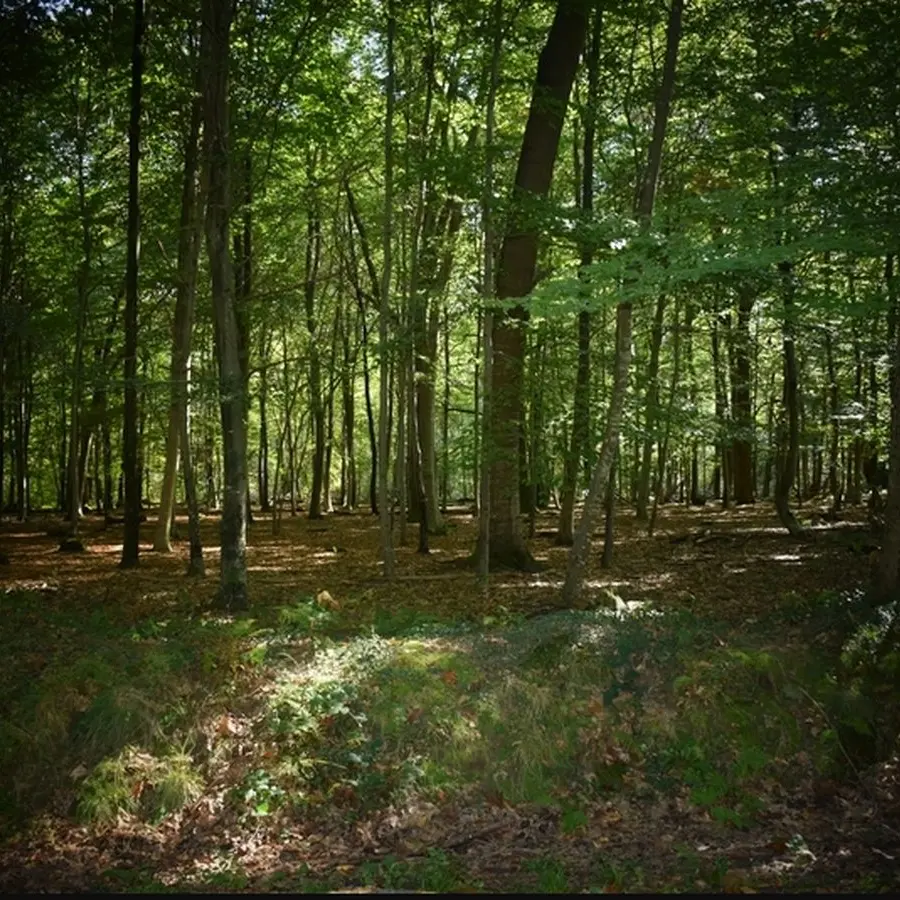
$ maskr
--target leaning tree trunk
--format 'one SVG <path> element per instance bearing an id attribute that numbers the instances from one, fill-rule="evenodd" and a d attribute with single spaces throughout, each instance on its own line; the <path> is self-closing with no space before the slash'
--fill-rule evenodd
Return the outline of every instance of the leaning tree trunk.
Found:
<path id="1" fill-rule="evenodd" d="M 244 404 L 244 383 L 240 355 L 240 340 L 234 300 L 234 284 L 229 253 L 229 220 L 230 208 L 227 85 L 229 58 L 229 35 L 233 5 L 231 0 L 203 0 L 203 38 L 207 44 L 204 104 L 205 115 L 204 124 L 208 193 L 206 219 L 206 241 L 211 275 L 215 339 L 218 359 L 220 404 L 224 458 L 224 492 L 221 531 L 221 580 L 217 604 L 229 610 L 248 609 L 246 554 L 246 505 L 247 485 Z"/>
<path id="2" fill-rule="evenodd" d="M 154 538 L 154 551 L 171 552 L 170 533 L 173 516 L 179 452 L 182 433 L 187 414 L 187 381 L 193 320 L 199 246 L 199 220 L 196 210 L 196 182 L 198 162 L 198 141 L 202 111 L 197 94 L 192 110 L 189 131 L 185 141 L 178 254 L 178 274 L 170 373 L 170 400 L 165 462 L 158 520 Z M 190 462 L 183 469 L 192 480 L 193 472 Z"/>
<path id="3" fill-rule="evenodd" d="M 496 287 L 497 300 L 518 300 L 527 296 L 534 286 L 539 224 L 533 209 L 535 201 L 548 195 L 564 117 L 584 40 L 587 24 L 587 5 L 581 0 L 558 0 L 555 16 L 540 57 L 513 189 L 513 205 L 501 247 Z M 522 385 L 527 311 L 521 304 L 494 311 L 492 326 L 493 357 L 490 417 L 485 438 L 491 449 L 490 482 L 490 564 L 527 570 L 536 565 L 526 546 L 519 521 L 519 452 L 523 407 Z"/>
<path id="4" fill-rule="evenodd" d="M 139 532 L 141 508 L 141 483 L 139 459 L 137 367 L 138 321 L 139 191 L 140 132 L 143 57 L 142 44 L 144 25 L 143 0 L 135 0 L 131 79 L 131 111 L 129 133 L 129 189 L 126 262 L 124 393 L 123 464 L 125 484 L 124 534 L 121 567 L 136 567 L 139 557 Z"/>
<path id="5" fill-rule="evenodd" d="M 578 357 L 574 392 L 571 443 L 564 464 L 560 516 L 556 544 L 570 546 L 574 539 L 574 515 L 578 473 L 586 456 L 590 427 L 591 345 L 592 316 L 590 310 L 583 310 L 578 314 L 577 335 Z M 596 108 L 599 98 L 599 54 L 602 25 L 602 6 L 598 4 L 592 26 L 590 49 L 587 56 L 588 74 L 588 94 L 584 115 L 583 163 L 580 190 L 580 206 L 587 220 L 593 215 L 594 170 L 594 144 L 596 129 Z M 583 268 L 593 263 L 593 241 L 583 241 L 580 262 Z M 590 289 L 586 276 L 582 275 L 582 282 L 586 296 Z"/>
<path id="6" fill-rule="evenodd" d="M 608 486 L 609 476 L 617 448 L 626 397 L 631 356 L 632 308 L 630 302 L 619 303 L 617 310 L 615 362 L 612 393 L 600 455 L 592 476 L 588 493 L 569 559 L 563 590 L 563 598 L 567 605 L 575 606 L 579 601 L 583 586 L 591 538 Z M 653 129 L 646 168 L 637 203 L 637 216 L 644 231 L 649 230 L 652 217 L 668 120 L 675 86 L 677 55 L 680 42 L 683 0 L 672 0 L 667 28 L 665 60 L 660 88 L 656 101 Z"/>

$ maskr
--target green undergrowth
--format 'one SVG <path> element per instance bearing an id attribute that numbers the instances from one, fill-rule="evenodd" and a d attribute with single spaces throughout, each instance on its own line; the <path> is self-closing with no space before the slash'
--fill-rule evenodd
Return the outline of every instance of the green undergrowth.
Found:
<path id="1" fill-rule="evenodd" d="M 892 726 L 876 686 L 897 669 L 896 654 L 883 648 L 890 621 L 861 611 L 847 598 L 785 599 L 767 620 L 740 629 L 685 612 L 562 611 L 526 620 L 500 613 L 462 623 L 402 610 L 363 609 L 361 600 L 330 611 L 308 598 L 246 618 L 189 618 L 177 612 L 129 623 L 104 614 L 41 606 L 40 594 L 5 594 L 1 650 L 8 661 L 0 717 L 2 811 L 23 817 L 47 807 L 99 826 L 128 815 L 156 823 L 201 797 L 223 770 L 235 772 L 224 795 L 228 808 L 247 826 L 284 817 L 329 818 L 345 823 L 389 809 L 406 810 L 423 834 L 416 860 L 386 859 L 354 873 L 353 882 L 388 889 L 448 891 L 473 887 L 453 856 L 429 849 L 427 834 L 436 808 L 455 797 L 507 804 L 538 804 L 558 810 L 562 833 L 584 833 L 591 804 L 605 797 L 673 797 L 728 829 L 751 828 L 773 799 L 814 772 L 846 777 L 889 746 Z M 525 885 L 545 893 L 573 889 L 568 874 L 550 858 L 530 864 Z M 844 630 L 839 655 L 815 637 L 840 622 Z M 597 878 L 606 885 L 638 877 L 606 870 Z"/>

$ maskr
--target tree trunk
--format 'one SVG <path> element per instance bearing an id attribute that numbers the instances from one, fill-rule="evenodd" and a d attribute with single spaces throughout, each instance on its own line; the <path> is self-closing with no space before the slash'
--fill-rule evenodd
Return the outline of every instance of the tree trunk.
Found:
<path id="1" fill-rule="evenodd" d="M 217 351 L 224 459 L 224 494 L 221 531 L 221 581 L 217 603 L 229 611 L 248 608 L 246 553 L 246 504 L 247 486 L 244 405 L 244 384 L 240 356 L 240 341 L 233 293 L 234 283 L 231 269 L 229 233 L 230 196 L 229 185 L 229 145 L 227 83 L 232 0 L 203 0 L 203 36 L 207 46 L 206 62 L 204 135 L 206 154 L 208 194 L 206 221 L 206 239 L 212 285 L 214 331 Z"/>
<path id="2" fill-rule="evenodd" d="M 144 26 L 144 0 L 134 0 L 134 23 L 131 76 L 131 110 L 129 132 L 129 187 L 126 265 L 124 393 L 123 463 L 125 485 L 124 536 L 121 566 L 127 568 L 137 566 L 139 556 L 139 532 L 141 509 L 141 478 L 139 458 L 137 361 L 138 339 L 138 276 L 139 254 L 139 195 L 140 130 L 143 58 L 142 45 Z"/>
<path id="3" fill-rule="evenodd" d="M 381 305 L 379 313 L 379 436 L 378 455 L 382 462 L 378 475 L 378 504 L 380 519 L 380 546 L 384 578 L 391 579 L 394 573 L 394 554 L 392 528 L 392 505 L 389 501 L 389 488 L 388 470 L 390 429 L 389 418 L 390 381 L 389 368 L 389 314 L 391 287 L 391 260 L 393 216 L 393 131 L 395 78 L 394 43 L 396 24 L 393 0 L 388 0 L 386 47 L 387 64 L 384 151 L 385 160 L 383 222 L 382 242 L 383 246 L 383 267 L 380 293 Z"/>
<path id="4" fill-rule="evenodd" d="M 629 302 L 618 304 L 617 313 L 615 366 L 612 391 L 601 452 L 592 476 L 583 514 L 576 531 L 574 543 L 570 555 L 563 590 L 563 599 L 568 606 L 577 606 L 582 591 L 591 538 L 603 496 L 607 490 L 609 477 L 616 451 L 627 391 L 631 354 L 632 308 Z M 667 28 L 666 53 L 661 84 L 656 100 L 653 128 L 646 169 L 637 200 L 637 217 L 644 232 L 650 229 L 661 164 L 667 126 L 675 86 L 677 55 L 680 42 L 683 0 L 672 0 Z"/>
<path id="5" fill-rule="evenodd" d="M 796 356 L 794 319 L 795 313 L 794 301 L 793 266 L 787 261 L 778 266 L 782 279 L 783 309 L 782 342 L 783 360 L 783 389 L 782 393 L 783 413 L 780 430 L 780 464 L 776 470 L 775 501 L 776 510 L 783 526 L 795 537 L 802 537 L 803 531 L 790 508 L 790 496 L 798 466 L 799 444 L 798 370 Z"/>
<path id="6" fill-rule="evenodd" d="M 185 391 L 184 402 L 181 406 L 180 438 L 182 475 L 184 483 L 186 501 L 188 509 L 188 526 L 190 550 L 187 575 L 197 577 L 204 577 L 205 569 L 200 531 L 200 515 L 192 460 L 193 454 L 190 439 L 188 391 L 189 367 L 185 368 Z M 199 231 L 195 226 L 194 233 L 195 248 L 199 248 Z M 196 265 L 193 273 L 196 278 Z M 194 255 L 196 263 L 196 249 Z"/>
<path id="7" fill-rule="evenodd" d="M 643 430 L 643 443 L 637 493 L 636 514 L 637 521 L 646 521 L 648 517 L 648 508 L 651 480 L 652 458 L 652 450 L 656 437 L 659 401 L 659 368 L 665 310 L 667 298 L 662 292 L 657 298 L 651 335 L 650 350 L 647 371 L 647 388 L 645 404 L 645 416 Z"/>
<path id="8" fill-rule="evenodd" d="M 325 411 L 322 394 L 321 361 L 319 350 L 319 338 L 315 313 L 315 296 L 321 253 L 321 225 L 315 199 L 311 199 L 308 211 L 304 291 L 306 322 L 309 338 L 309 385 L 310 407 L 314 429 L 314 443 L 312 484 L 308 507 L 308 517 L 312 520 L 322 518 L 322 491 L 324 476 L 326 430 Z M 310 181 L 314 177 L 310 170 Z"/>
<path id="9" fill-rule="evenodd" d="M 741 285 L 738 290 L 737 322 L 732 334 L 732 357 L 733 363 L 731 376 L 732 408 L 734 432 L 732 450 L 734 500 L 737 505 L 752 504 L 755 500 L 755 473 L 753 467 L 753 449 L 754 431 L 753 412 L 751 404 L 751 346 L 750 323 L 755 298 L 749 285 Z"/>
<path id="10" fill-rule="evenodd" d="M 539 62 L 513 189 L 513 204 L 501 249 L 495 294 L 500 301 L 526 297 L 533 289 L 538 245 L 538 222 L 530 208 L 549 191 L 565 113 L 585 35 L 587 23 L 587 6 L 580 0 L 560 0 Z M 491 448 L 490 545 L 490 564 L 528 570 L 536 566 L 523 538 L 519 518 L 519 446 L 523 414 L 522 389 L 526 311 L 520 304 L 494 312 L 492 327 L 493 361 L 491 391 L 491 412 L 486 438 Z"/>
<path id="11" fill-rule="evenodd" d="M 888 456 L 889 467 L 887 500 L 884 512 L 884 533 L 881 550 L 874 571 L 871 591 L 873 600 L 880 605 L 895 603 L 900 596 L 900 302 L 894 270 L 894 255 L 886 257 L 885 276 L 890 303 L 888 328 L 890 336 L 890 346 L 891 364 L 889 370 L 890 414 L 890 436 Z"/>
<path id="12" fill-rule="evenodd" d="M 192 108 L 190 124 L 184 147 L 180 225 L 178 248 L 176 301 L 173 322 L 169 412 L 165 462 L 158 520 L 154 536 L 154 551 L 171 552 L 170 533 L 173 516 L 180 443 L 187 416 L 187 380 L 193 324 L 198 258 L 200 239 L 199 230 L 200 224 L 196 209 L 196 183 L 198 163 L 198 143 L 202 111 L 197 92 Z M 183 469 L 193 481 L 193 471 L 190 462 Z M 191 452 L 186 446 L 182 452 Z"/>
<path id="13" fill-rule="evenodd" d="M 261 347 L 260 351 L 261 361 L 259 397 L 259 412 L 260 416 L 259 437 L 258 474 L 260 508 L 263 513 L 271 512 L 269 476 L 269 438 L 268 415 L 268 362 L 271 345 L 268 334 L 268 329 L 261 328 Z"/>
<path id="14" fill-rule="evenodd" d="M 592 314 L 586 309 L 579 312 L 577 328 L 578 359 L 574 392 L 571 441 L 564 465 L 560 516 L 556 544 L 570 547 L 574 538 L 574 513 L 579 470 L 585 465 L 590 430 L 591 346 Z M 598 3 L 591 29 L 590 49 L 587 55 L 588 79 L 588 95 L 582 117 L 584 122 L 583 161 L 581 169 L 580 204 L 585 219 L 589 222 L 593 214 L 594 146 L 596 130 L 596 107 L 599 101 L 599 58 L 602 29 L 602 6 Z M 593 242 L 583 241 L 580 253 L 580 263 L 583 268 L 593 263 Z M 581 282 L 587 295 L 590 287 L 582 270 Z"/>

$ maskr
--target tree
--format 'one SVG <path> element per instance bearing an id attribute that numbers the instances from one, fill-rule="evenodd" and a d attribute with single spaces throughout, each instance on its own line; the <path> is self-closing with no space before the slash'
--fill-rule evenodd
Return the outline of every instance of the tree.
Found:
<path id="1" fill-rule="evenodd" d="M 129 182 L 125 324 L 123 469 L 125 480 L 125 529 L 121 565 L 126 568 L 136 566 L 139 558 L 139 533 L 141 509 L 141 486 L 138 453 L 138 395 L 137 372 L 138 334 L 138 275 L 140 240 L 139 178 L 140 166 L 140 143 L 144 16 L 143 0 L 134 0 L 134 30 L 132 50 L 131 85 L 131 113 L 129 131 Z"/>
<path id="2" fill-rule="evenodd" d="M 607 484 L 617 445 L 627 389 L 631 354 L 632 322 L 632 303 L 626 300 L 617 306 L 614 382 L 600 456 L 592 476 L 589 491 L 570 555 L 562 595 L 569 606 L 576 605 L 581 594 L 591 537 Z M 661 166 L 667 125 L 675 87 L 677 58 L 682 28 L 683 0 L 672 0 L 666 36 L 666 56 L 656 104 L 652 135 L 644 176 L 637 195 L 636 213 L 644 233 L 648 230 L 651 222 Z"/>
<path id="3" fill-rule="evenodd" d="M 246 553 L 246 514 L 247 480 L 243 377 L 241 367 L 237 316 L 234 303 L 234 284 L 231 267 L 229 232 L 230 198 L 229 181 L 230 161 L 227 94 L 232 0 L 203 0 L 202 47 L 205 43 L 204 122 L 205 163 L 207 171 L 206 243 L 211 277 L 214 328 L 219 378 L 219 400 L 224 450 L 224 498 L 221 529 L 221 580 L 217 602 L 227 610 L 248 609 Z"/>
<path id="4" fill-rule="evenodd" d="M 519 521 L 519 448 L 523 417 L 522 387 L 527 311 L 521 302 L 534 287 L 539 231 L 536 206 L 550 188 L 564 118 L 587 27 L 587 3 L 582 0 L 559 0 L 546 42 L 540 56 L 514 182 L 512 204 L 499 255 L 496 286 L 497 301 L 514 301 L 497 309 L 492 318 L 491 342 L 493 355 L 490 416 L 485 436 L 492 453 L 490 480 L 490 567 L 507 566 L 518 569 L 531 569 L 536 565 L 526 546 Z"/>

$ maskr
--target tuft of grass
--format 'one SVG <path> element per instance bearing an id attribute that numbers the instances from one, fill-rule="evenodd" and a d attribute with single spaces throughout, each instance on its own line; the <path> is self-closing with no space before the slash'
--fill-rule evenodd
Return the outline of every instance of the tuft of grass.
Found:
<path id="1" fill-rule="evenodd" d="M 158 821 L 194 801 L 202 794 L 204 781 L 194 767 L 191 757 L 183 751 L 177 751 L 159 758 L 130 745 L 116 756 L 105 760 L 98 764 L 81 785 L 77 803 L 77 815 L 82 821 L 100 825 L 114 824 L 121 815 L 139 815 L 152 821 Z"/>

